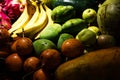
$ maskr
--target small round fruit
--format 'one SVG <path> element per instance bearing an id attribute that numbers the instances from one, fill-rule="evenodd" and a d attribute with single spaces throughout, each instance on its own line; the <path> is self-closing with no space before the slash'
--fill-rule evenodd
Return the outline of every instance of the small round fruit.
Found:
<path id="1" fill-rule="evenodd" d="M 56 68 L 60 65 L 61 61 L 61 59 L 60 52 L 55 49 L 47 49 L 43 51 L 40 56 L 41 63 L 43 68 L 48 70 L 52 70 Z"/>
<path id="2" fill-rule="evenodd" d="M 30 72 L 35 70 L 40 66 L 40 62 L 39 58 L 32 56 L 33 57 L 29 57 L 24 61 L 24 65 L 23 65 L 25 72 Z"/>
<path id="3" fill-rule="evenodd" d="M 11 51 L 13 52 L 17 52 L 16 47 L 17 40 L 11 43 Z"/>
<path id="4" fill-rule="evenodd" d="M 40 69 L 34 72 L 33 76 L 33 80 L 49 80 L 48 73 L 47 75 L 46 71 L 44 71 L 41 67 Z"/>
<path id="5" fill-rule="evenodd" d="M 97 35 L 100 31 L 99 28 L 96 26 L 89 26 L 88 29 L 96 33 Z"/>
<path id="6" fill-rule="evenodd" d="M 1 58 L 5 58 L 10 55 L 11 51 L 11 50 L 9 45 L 5 45 L 1 47 L 0 50 L 0 56 Z"/>
<path id="7" fill-rule="evenodd" d="M 95 10 L 90 8 L 86 9 L 85 9 L 82 14 L 82 18 L 89 23 L 94 22 L 96 20 L 97 16 L 97 14 Z"/>
<path id="8" fill-rule="evenodd" d="M 14 53 L 10 55 L 5 59 L 6 68 L 7 66 L 8 70 L 12 71 L 13 72 L 17 72 L 21 70 L 23 65 L 23 61 L 20 56 L 16 53 Z"/>
<path id="9" fill-rule="evenodd" d="M 99 35 L 97 41 L 99 49 L 100 48 L 106 48 L 110 47 L 115 46 L 115 42 L 116 42 L 114 37 L 110 35 L 104 34 L 103 35 Z"/>
<path id="10" fill-rule="evenodd" d="M 33 49 L 32 40 L 30 38 L 24 37 L 22 38 L 21 38 L 15 41 L 12 46 L 12 50 L 16 52 L 20 55 L 27 55 L 31 53 Z"/>
<path id="11" fill-rule="evenodd" d="M 0 28 L 0 46 L 5 43 L 7 43 L 9 41 L 10 35 L 7 29 L 3 28 Z"/>
<path id="12" fill-rule="evenodd" d="M 71 57 L 72 58 L 77 57 L 83 54 L 84 50 L 84 46 L 83 46 L 82 42 L 78 41 L 80 40 L 74 39 L 68 39 L 64 41 L 61 48 L 61 51 L 63 54 L 64 55 L 67 57 Z"/>

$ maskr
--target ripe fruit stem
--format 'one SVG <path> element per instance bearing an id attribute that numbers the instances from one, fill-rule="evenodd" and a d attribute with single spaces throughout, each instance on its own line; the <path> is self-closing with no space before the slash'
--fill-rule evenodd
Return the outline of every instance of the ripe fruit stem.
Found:
<path id="1" fill-rule="evenodd" d="M 22 36 L 24 39 L 24 28 L 22 28 Z"/>

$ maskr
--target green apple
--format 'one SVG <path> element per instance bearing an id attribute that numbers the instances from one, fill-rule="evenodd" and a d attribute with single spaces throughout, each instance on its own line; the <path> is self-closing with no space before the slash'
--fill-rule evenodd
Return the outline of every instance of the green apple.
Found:
<path id="1" fill-rule="evenodd" d="M 85 28 L 79 32 L 76 36 L 76 39 L 80 40 L 85 46 L 90 46 L 95 44 L 96 42 L 96 33 L 92 31 L 87 28 Z"/>
<path id="2" fill-rule="evenodd" d="M 88 29 L 96 33 L 97 35 L 100 31 L 99 28 L 96 26 L 89 26 Z"/>
<path id="3" fill-rule="evenodd" d="M 82 14 L 82 18 L 88 22 L 89 23 L 94 22 L 96 20 L 97 16 L 97 14 L 95 10 L 90 8 L 88 8 L 84 10 Z"/>

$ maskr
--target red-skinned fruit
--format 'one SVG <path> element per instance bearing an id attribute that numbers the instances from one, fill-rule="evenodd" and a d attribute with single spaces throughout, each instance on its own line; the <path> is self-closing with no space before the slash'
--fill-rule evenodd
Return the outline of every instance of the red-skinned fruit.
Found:
<path id="1" fill-rule="evenodd" d="M 23 61 L 21 57 L 16 53 L 14 53 L 10 55 L 5 59 L 5 62 L 7 69 L 13 72 L 17 72 L 21 71 L 23 65 Z"/>
<path id="2" fill-rule="evenodd" d="M 31 39 L 26 37 L 22 37 L 22 38 L 17 39 L 11 46 L 12 51 L 18 53 L 18 54 L 23 56 L 24 55 L 28 55 L 32 52 L 33 48 L 32 41 Z"/>
<path id="3" fill-rule="evenodd" d="M 5 45 L 1 47 L 0 48 L 0 57 L 5 58 L 10 55 L 11 52 L 10 45 Z"/>
<path id="4" fill-rule="evenodd" d="M 7 29 L 3 28 L 0 28 L 0 46 L 2 46 L 6 43 L 9 42 L 10 36 L 10 35 Z"/>
<path id="5" fill-rule="evenodd" d="M 23 65 L 25 72 L 31 72 L 37 70 L 37 67 L 38 69 L 40 65 L 40 61 L 39 58 L 32 56 L 30 57 L 29 57 L 24 61 L 24 65 Z"/>
<path id="6" fill-rule="evenodd" d="M 64 41 L 61 48 L 61 51 L 63 55 L 70 58 L 74 58 L 79 56 L 83 54 L 84 50 L 84 46 L 83 46 L 82 42 L 78 41 L 80 40 L 74 39 L 68 39 Z"/>
<path id="7" fill-rule="evenodd" d="M 107 48 L 115 46 L 116 42 L 115 38 L 111 35 L 105 34 L 101 34 L 103 35 L 99 35 L 97 41 L 98 47 L 101 48 Z"/>
<path id="8" fill-rule="evenodd" d="M 34 72 L 33 76 L 33 80 L 50 80 L 49 77 L 48 73 L 41 68 L 40 69 Z"/>
<path id="9" fill-rule="evenodd" d="M 57 68 L 60 64 L 61 63 L 61 59 L 60 52 L 55 49 L 47 49 L 45 50 L 41 53 L 40 58 L 42 66 L 42 68 L 46 69 L 47 70 L 53 70 Z"/>

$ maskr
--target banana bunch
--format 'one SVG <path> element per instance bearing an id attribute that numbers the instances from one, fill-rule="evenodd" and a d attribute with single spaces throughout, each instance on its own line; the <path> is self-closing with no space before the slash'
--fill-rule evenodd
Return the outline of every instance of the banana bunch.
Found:
<path id="1" fill-rule="evenodd" d="M 24 33 L 24 36 L 28 37 L 32 39 L 38 39 L 39 37 L 40 32 L 46 27 L 49 25 L 54 23 L 54 22 L 51 18 L 51 14 L 52 10 L 49 8 L 48 8 L 46 4 L 40 3 L 35 2 L 37 1 L 28 0 L 26 0 L 31 2 L 31 4 L 27 5 L 25 5 L 25 8 L 23 12 L 16 22 L 13 24 L 11 29 L 9 29 L 9 32 L 13 38 L 19 36 L 23 36 Z M 30 10 L 30 6 L 34 6 L 34 10 L 32 7 Z"/>
<path id="2" fill-rule="evenodd" d="M 28 2 L 28 0 L 26 0 L 26 4 L 24 5 L 25 7 L 23 12 L 19 18 L 12 24 L 12 28 L 10 29 L 9 30 L 10 35 L 11 34 L 16 30 L 25 26 L 29 21 L 32 17 L 35 12 L 35 7 Z"/>

